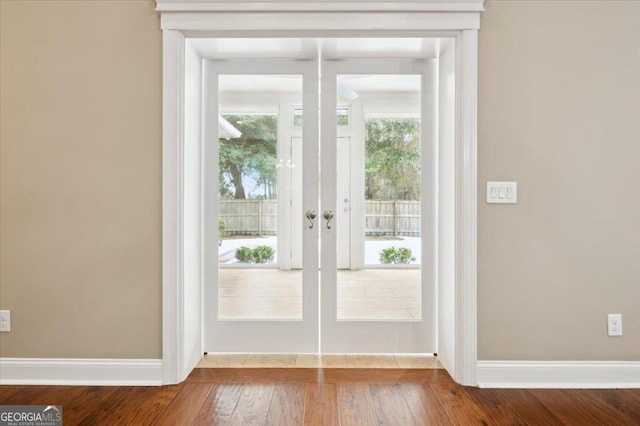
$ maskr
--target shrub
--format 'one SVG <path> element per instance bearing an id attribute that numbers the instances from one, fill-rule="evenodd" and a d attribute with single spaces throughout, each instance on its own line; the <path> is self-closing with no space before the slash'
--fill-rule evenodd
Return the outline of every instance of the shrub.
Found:
<path id="1" fill-rule="evenodd" d="M 243 247 L 238 248 L 235 253 L 235 256 L 239 261 L 244 262 L 251 263 L 252 261 L 252 256 L 253 252 L 251 248 L 245 246 L 241 246 Z"/>
<path id="2" fill-rule="evenodd" d="M 257 247 L 253 249 L 253 263 L 267 263 L 272 262 L 275 256 L 275 250 L 269 246 L 263 245 Z"/>
<path id="3" fill-rule="evenodd" d="M 412 255 L 411 249 L 404 247 L 397 248 L 395 247 L 388 247 L 390 248 L 383 249 L 380 253 L 379 259 L 382 264 L 408 264 L 416 260 Z"/>
<path id="4" fill-rule="evenodd" d="M 251 249 L 250 247 L 242 246 L 236 250 L 235 256 L 239 261 L 249 263 L 258 263 L 260 264 L 272 262 L 275 256 L 275 250 L 269 246 L 263 245 Z"/>
<path id="5" fill-rule="evenodd" d="M 219 220 L 219 246 L 221 246 L 222 242 L 222 237 L 226 229 L 226 223 L 223 218 L 220 217 Z"/>

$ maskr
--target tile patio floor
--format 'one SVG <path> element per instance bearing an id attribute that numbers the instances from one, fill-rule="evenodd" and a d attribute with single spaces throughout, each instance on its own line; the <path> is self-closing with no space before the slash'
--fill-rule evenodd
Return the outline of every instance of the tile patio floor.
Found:
<path id="1" fill-rule="evenodd" d="M 421 315 L 420 302 L 420 269 L 366 269 L 359 271 L 338 271 L 338 318 L 346 320 L 364 319 L 403 320 L 419 319 Z M 275 269 L 220 269 L 219 317 L 225 319 L 299 319 L 302 315 L 302 302 L 301 271 L 282 271 Z"/>

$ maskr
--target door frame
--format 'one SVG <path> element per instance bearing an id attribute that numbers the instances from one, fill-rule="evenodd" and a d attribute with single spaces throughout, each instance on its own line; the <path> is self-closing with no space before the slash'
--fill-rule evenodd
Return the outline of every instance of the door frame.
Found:
<path id="1" fill-rule="evenodd" d="M 379 37 L 445 37 L 454 39 L 451 64 L 455 70 L 453 102 L 453 148 L 447 151 L 452 158 L 445 159 L 439 154 L 439 176 L 445 174 L 454 194 L 446 208 L 439 207 L 439 214 L 445 213 L 452 218 L 451 235 L 447 235 L 453 290 L 445 303 L 439 295 L 439 358 L 456 382 L 466 385 L 476 385 L 477 337 L 477 48 L 483 0 L 467 0 L 445 3 L 440 0 L 404 1 L 327 2 L 318 0 L 285 2 L 235 2 L 220 0 L 156 0 L 163 33 L 163 79 L 162 264 L 163 384 L 182 382 L 198 362 L 202 352 L 201 330 L 202 263 L 186 262 L 185 252 L 202 250 L 201 241 L 190 222 L 201 223 L 202 202 L 190 196 L 189 182 L 194 180 L 191 167 L 189 152 L 201 153 L 201 121 L 201 105 L 187 75 L 201 75 L 196 58 L 186 42 L 192 37 Z M 447 355 L 443 353 L 442 339 L 447 339 Z M 439 294 L 445 282 L 438 280 Z"/>
<path id="2" fill-rule="evenodd" d="M 336 205 L 335 222 L 339 229 L 341 227 L 337 224 L 347 225 L 347 231 L 338 233 L 337 239 L 341 239 L 337 244 L 337 249 L 338 262 L 347 258 L 347 265 L 338 265 L 339 269 L 358 270 L 364 266 L 364 244 L 364 234 L 365 202 L 364 198 L 360 199 L 356 194 L 364 194 L 364 181 L 360 182 L 359 177 L 364 175 L 365 137 L 365 120 L 363 112 L 363 106 L 361 100 L 357 99 L 347 104 L 338 104 L 337 109 L 348 109 L 348 124 L 344 126 L 339 126 L 336 130 L 338 140 L 348 141 L 347 155 L 340 158 L 344 167 L 345 161 L 348 166 L 342 169 L 336 163 L 336 173 L 341 173 L 337 178 L 339 182 L 342 178 L 347 182 L 348 194 L 348 214 L 345 218 Z M 341 243 L 343 246 L 341 251 L 339 248 Z M 344 210 L 344 205 L 339 208 Z"/>

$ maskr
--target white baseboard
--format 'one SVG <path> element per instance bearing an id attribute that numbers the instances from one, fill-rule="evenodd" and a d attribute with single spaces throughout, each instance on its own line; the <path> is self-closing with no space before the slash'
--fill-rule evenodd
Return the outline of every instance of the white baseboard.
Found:
<path id="1" fill-rule="evenodd" d="M 65 385 L 154 386 L 158 386 L 162 384 L 163 373 L 162 360 L 158 359 L 83 359 L 41 358 L 0 358 L 0 385 Z"/>
<path id="2" fill-rule="evenodd" d="M 627 362 L 621 361 L 477 361 L 477 379 L 479 387 L 488 388 L 640 388 L 640 362 L 634 361 Z"/>

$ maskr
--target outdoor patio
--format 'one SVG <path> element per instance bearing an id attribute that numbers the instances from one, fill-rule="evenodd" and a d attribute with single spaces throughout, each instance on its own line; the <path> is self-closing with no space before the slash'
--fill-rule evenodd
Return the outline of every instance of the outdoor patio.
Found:
<path id="1" fill-rule="evenodd" d="M 365 265 L 380 265 L 380 253 L 383 249 L 391 247 L 404 247 L 409 248 L 416 260 L 410 263 L 417 266 L 420 262 L 421 244 L 421 237 L 398 236 L 394 237 L 375 238 L 367 237 L 364 242 L 365 248 Z M 221 265 L 239 263 L 235 256 L 236 250 L 242 246 L 254 248 L 258 246 L 265 245 L 273 248 L 276 252 L 273 263 L 277 264 L 277 236 L 268 236 L 266 237 L 251 237 L 229 238 L 223 239 L 219 248 L 219 262 Z"/>
<path id="2" fill-rule="evenodd" d="M 365 269 L 358 271 L 338 271 L 338 298 L 338 319 L 349 320 L 412 320 L 421 318 L 421 309 L 420 269 Z M 219 272 L 219 317 L 225 319 L 300 319 L 302 315 L 302 272 L 298 270 L 282 271 L 277 269 L 251 268 L 221 268 Z"/>

